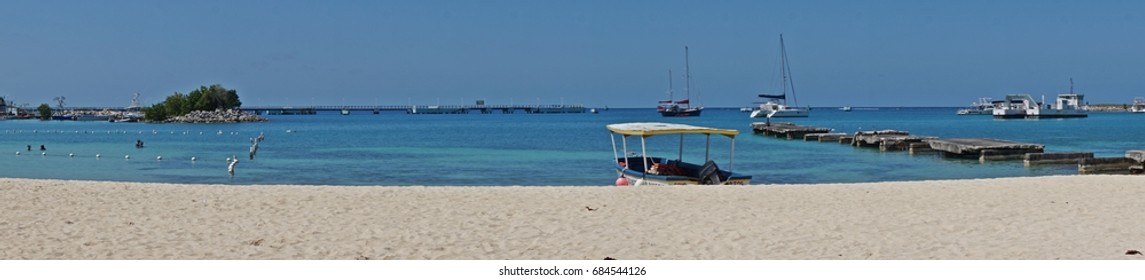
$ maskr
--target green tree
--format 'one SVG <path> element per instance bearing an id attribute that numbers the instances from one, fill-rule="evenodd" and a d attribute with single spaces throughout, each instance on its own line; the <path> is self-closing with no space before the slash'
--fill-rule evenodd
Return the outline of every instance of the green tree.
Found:
<path id="1" fill-rule="evenodd" d="M 169 96 L 163 101 L 143 110 L 146 119 L 152 121 L 162 121 L 172 116 L 181 116 L 197 110 L 206 111 L 212 111 L 218 109 L 233 109 L 241 107 L 241 102 L 235 90 L 225 88 L 218 84 L 208 86 L 202 86 L 185 95 L 181 93 L 177 92 Z"/>
<path id="2" fill-rule="evenodd" d="M 162 103 L 157 103 L 155 105 L 141 109 L 144 115 L 144 119 L 150 121 L 161 121 L 166 120 L 168 116 L 167 116 L 165 108 Z"/>
<path id="3" fill-rule="evenodd" d="M 43 120 L 49 120 L 52 118 L 53 114 L 51 107 L 47 104 L 45 103 L 40 104 L 37 109 L 40 115 L 40 119 Z"/>

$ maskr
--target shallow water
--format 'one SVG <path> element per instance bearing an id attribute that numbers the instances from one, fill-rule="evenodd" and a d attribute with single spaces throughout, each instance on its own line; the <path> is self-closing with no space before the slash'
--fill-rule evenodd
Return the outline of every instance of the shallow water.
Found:
<path id="1" fill-rule="evenodd" d="M 409 115 L 401 113 L 293 116 L 268 116 L 271 122 L 240 124 L 161 124 L 17 120 L 0 121 L 0 177 L 224 184 L 388 185 L 609 185 L 616 178 L 610 162 L 613 151 L 606 124 L 624 122 L 676 122 L 741 130 L 736 140 L 733 170 L 755 176 L 752 183 L 827 183 L 1032 176 L 1076 173 L 1076 166 L 1069 165 L 1026 168 L 1020 162 L 982 163 L 971 160 L 951 160 L 932 155 L 912 156 L 903 152 L 882 152 L 836 144 L 783 140 L 751 134 L 749 114 L 733 109 L 707 109 L 700 118 L 662 118 L 652 109 L 613 109 L 596 114 L 527 114 Z M 955 116 L 956 108 L 884 108 L 844 112 L 829 108 L 816 108 L 809 118 L 783 119 L 801 124 L 832 128 L 839 132 L 892 129 L 945 138 L 984 137 L 1045 144 L 1048 152 L 1091 151 L 1100 156 L 1121 156 L 1126 150 L 1145 148 L 1145 114 L 1115 113 L 1091 113 L 1089 118 L 1056 120 L 996 120 L 988 116 Z M 679 137 L 652 137 L 648 139 L 648 151 L 675 158 Z M 685 161 L 702 161 L 704 141 L 702 137 L 685 138 Z M 730 146 L 725 138 L 713 136 L 711 157 L 726 168 Z M 267 135 L 254 161 L 247 158 L 250 140 L 261 132 Z M 233 155 L 241 158 L 234 177 L 227 176 L 225 159 Z M 639 151 L 638 138 L 630 138 L 630 149 Z M 145 148 L 135 149 L 135 140 L 145 141 Z M 39 145 L 46 145 L 47 156 L 40 156 Z"/>

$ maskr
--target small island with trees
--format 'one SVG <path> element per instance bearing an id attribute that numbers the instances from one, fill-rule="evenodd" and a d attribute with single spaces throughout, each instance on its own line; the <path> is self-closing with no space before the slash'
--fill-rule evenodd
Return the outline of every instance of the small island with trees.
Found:
<path id="1" fill-rule="evenodd" d="M 145 121 L 152 122 L 204 123 L 266 122 L 265 118 L 239 110 L 241 102 L 235 89 L 227 89 L 220 85 L 216 84 L 209 86 L 203 86 L 186 94 L 177 92 L 169 96 L 163 101 L 142 109 Z"/>

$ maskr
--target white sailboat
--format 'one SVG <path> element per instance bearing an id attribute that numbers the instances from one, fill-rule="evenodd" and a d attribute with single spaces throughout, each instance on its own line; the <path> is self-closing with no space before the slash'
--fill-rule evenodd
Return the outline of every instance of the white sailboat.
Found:
<path id="1" fill-rule="evenodd" d="M 793 106 L 788 106 L 787 101 L 787 91 L 789 86 L 791 90 L 792 105 L 796 104 L 794 85 L 792 75 L 791 75 L 783 39 L 782 34 L 780 34 L 781 65 L 782 87 L 782 92 L 779 94 L 761 94 L 757 95 L 765 101 L 759 105 L 759 108 L 751 113 L 751 118 L 793 117 L 809 117 L 809 108 Z"/>

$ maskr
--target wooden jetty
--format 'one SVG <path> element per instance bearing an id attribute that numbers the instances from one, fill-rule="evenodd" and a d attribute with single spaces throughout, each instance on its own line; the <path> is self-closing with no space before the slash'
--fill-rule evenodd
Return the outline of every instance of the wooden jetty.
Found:
<path id="1" fill-rule="evenodd" d="M 909 154 L 913 155 L 917 154 L 928 153 L 932 153 L 937 152 L 932 149 L 928 143 L 922 142 L 917 142 L 915 143 L 909 143 L 908 148 Z"/>
<path id="2" fill-rule="evenodd" d="M 981 138 L 953 138 L 951 139 L 930 139 L 923 141 L 930 145 L 931 149 L 943 152 L 943 156 L 978 158 L 981 162 L 997 160 L 1012 160 L 1023 159 L 1027 153 L 1044 153 L 1044 145 L 1040 144 L 1024 143 L 1004 140 Z"/>
<path id="3" fill-rule="evenodd" d="M 1078 168 L 1079 174 L 1141 174 L 1145 169 L 1145 150 L 1130 150 L 1125 153 L 1124 157 L 1098 158 L 1084 159 L 1078 163 Z"/>
<path id="4" fill-rule="evenodd" d="M 772 123 L 764 122 L 756 122 L 751 124 L 752 129 L 754 133 L 760 133 L 781 138 L 785 138 L 790 140 L 797 139 L 803 139 L 805 135 L 815 133 L 828 133 L 832 129 L 797 125 L 793 123 L 783 122 L 776 122 Z"/>
<path id="5" fill-rule="evenodd" d="M 848 136 L 844 136 L 839 138 L 838 141 L 839 144 L 842 144 L 851 145 L 854 140 L 854 137 L 849 135 Z"/>
<path id="6" fill-rule="evenodd" d="M 852 141 L 852 145 L 858 147 L 877 147 L 882 151 L 899 151 L 908 150 L 911 143 L 919 143 L 925 140 L 934 139 L 938 137 L 922 136 L 911 136 L 908 131 L 885 130 L 879 131 L 860 131 L 855 133 Z"/>
<path id="7" fill-rule="evenodd" d="M 1141 163 L 1131 158 L 1125 157 L 1113 157 L 1111 158 L 1096 158 L 1082 159 L 1078 164 L 1078 170 L 1079 174 L 1130 174 L 1135 172 L 1135 170 L 1140 170 Z"/>
<path id="8" fill-rule="evenodd" d="M 806 141 L 829 142 L 838 142 L 840 138 L 848 136 L 846 133 L 810 133 L 804 135 L 803 140 Z"/>
<path id="9" fill-rule="evenodd" d="M 1082 159 L 1089 159 L 1094 158 L 1094 152 L 1063 152 L 1061 153 L 1028 153 L 1024 155 L 1024 162 L 1025 166 L 1044 164 L 1076 164 L 1080 163 Z"/>
<path id="10" fill-rule="evenodd" d="M 1009 160 L 1022 160 L 1026 166 L 1045 164 L 1078 164 L 1078 173 L 1083 174 L 1106 174 L 1110 173 L 1129 174 L 1138 174 L 1145 173 L 1145 150 L 1128 150 L 1123 158 L 1095 158 L 1093 152 L 1068 152 L 1044 153 L 1045 145 L 986 138 L 963 138 L 941 139 L 936 137 L 911 135 L 906 131 L 888 130 L 855 132 L 852 136 L 846 133 L 831 133 L 831 129 L 797 125 L 793 123 L 783 122 L 757 122 L 751 124 L 753 132 L 791 140 L 801 138 L 805 141 L 834 142 L 860 147 L 877 147 L 882 151 L 907 151 L 911 154 L 931 153 L 938 152 L 947 157 L 966 158 L 975 158 L 981 162 Z"/>

